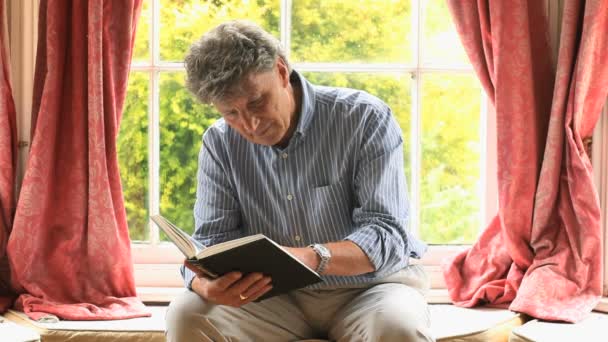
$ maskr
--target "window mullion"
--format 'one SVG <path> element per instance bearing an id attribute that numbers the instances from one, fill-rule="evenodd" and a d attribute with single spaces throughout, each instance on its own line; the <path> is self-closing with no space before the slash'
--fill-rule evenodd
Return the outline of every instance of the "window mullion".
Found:
<path id="1" fill-rule="evenodd" d="M 599 195 L 601 215 L 600 216 L 600 224 L 602 228 L 603 240 L 603 245 L 608 246 L 608 100 L 604 107 L 603 112 L 598 119 L 593 136 L 592 145 L 592 160 L 594 179 L 597 191 Z M 603 295 L 608 297 L 608 253 L 607 248 L 603 247 L 604 267 L 604 274 Z"/>
<path id="2" fill-rule="evenodd" d="M 158 214 L 160 205 L 160 184 L 159 180 L 160 160 L 160 147 L 159 98 L 159 73 L 156 69 L 160 59 L 159 48 L 160 4 L 160 0 L 154 0 L 151 2 L 152 10 L 152 23 L 150 33 L 150 54 L 151 58 L 150 62 L 152 66 L 150 71 L 149 84 L 150 89 L 149 94 L 149 109 L 148 113 L 149 125 L 148 137 L 149 145 L 149 211 L 151 215 Z M 148 222 L 149 230 L 149 240 L 152 245 L 156 245 L 160 241 L 158 228 L 151 220 Z"/>
<path id="3" fill-rule="evenodd" d="M 415 69 L 412 73 L 413 80 L 411 90 L 412 101 L 411 102 L 411 142 L 410 157 L 411 173 L 410 178 L 411 190 L 411 199 L 410 228 L 412 233 L 416 236 L 420 236 L 420 202 L 421 140 L 421 88 L 422 84 L 420 67 L 421 61 L 421 44 L 420 40 L 421 24 L 421 9 L 420 0 L 412 0 L 412 7 L 415 9 L 412 12 L 412 26 L 414 30 L 413 44 L 412 48 L 413 52 Z"/>
<path id="4" fill-rule="evenodd" d="M 150 215 L 159 214 L 160 190 L 159 174 L 160 166 L 160 146 L 159 101 L 159 73 L 153 70 L 150 74 L 149 85 L 150 89 L 149 96 L 149 145 L 149 207 Z M 149 224 L 149 238 L 152 245 L 156 245 L 159 241 L 159 229 L 150 219 Z"/>
<path id="5" fill-rule="evenodd" d="M 10 52 L 10 70 L 9 75 L 12 86 L 16 115 L 16 124 L 19 140 L 18 161 L 16 173 L 16 194 L 19 193 L 24 175 L 29 153 L 31 122 L 32 100 L 37 44 L 37 31 L 39 2 L 34 0 L 10 1 L 6 10 L 4 19 L 12 19 L 5 22 L 9 37 Z"/>
<path id="6" fill-rule="evenodd" d="M 292 0 L 281 0 L 280 9 L 280 36 L 281 42 L 285 50 L 286 56 L 290 60 L 291 48 L 290 46 L 291 42 L 291 24 Z"/>
<path id="7" fill-rule="evenodd" d="M 496 176 L 496 132 L 494 112 L 489 110 L 490 103 L 483 87 L 480 92 L 481 99 L 480 114 L 480 141 L 481 145 L 480 166 L 480 181 L 478 197 L 480 201 L 480 225 L 478 235 L 479 236 L 497 213 L 498 208 L 497 203 Z"/>
<path id="8" fill-rule="evenodd" d="M 151 60 L 151 65 L 156 68 L 160 63 L 160 6 L 160 0 L 154 0 L 151 2 L 152 10 L 152 14 L 151 18 L 152 22 L 150 33 L 150 44 L 151 52 L 150 50 Z"/>

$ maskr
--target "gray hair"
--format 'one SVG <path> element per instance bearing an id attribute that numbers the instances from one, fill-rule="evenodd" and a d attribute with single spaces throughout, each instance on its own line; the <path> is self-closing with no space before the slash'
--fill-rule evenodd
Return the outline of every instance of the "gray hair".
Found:
<path id="1" fill-rule="evenodd" d="M 247 21 L 237 20 L 223 23 L 206 33 L 197 41 L 192 44 L 185 59 L 185 66 L 187 74 L 186 81 L 186 86 L 196 97 L 200 102 L 209 103 L 226 98 L 239 84 L 241 80 L 251 72 L 263 72 L 272 70 L 278 57 L 282 59 L 292 72 L 284 51 L 279 41 L 273 36 L 254 23 Z"/>

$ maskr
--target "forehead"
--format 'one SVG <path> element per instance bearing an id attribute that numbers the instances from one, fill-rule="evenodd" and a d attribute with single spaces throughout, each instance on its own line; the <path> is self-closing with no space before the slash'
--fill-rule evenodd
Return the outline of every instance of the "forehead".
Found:
<path id="1" fill-rule="evenodd" d="M 234 86 L 228 90 L 222 98 L 213 102 L 217 106 L 228 106 L 239 102 L 246 101 L 258 96 L 272 86 L 276 74 L 272 71 L 268 71 L 255 73 L 249 73 Z"/>

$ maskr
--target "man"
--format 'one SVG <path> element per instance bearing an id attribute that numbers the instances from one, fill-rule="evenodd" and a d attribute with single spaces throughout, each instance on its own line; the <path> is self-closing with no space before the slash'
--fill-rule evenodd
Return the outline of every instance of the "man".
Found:
<path id="1" fill-rule="evenodd" d="M 242 21 L 233 21 L 218 26 L 193 44 L 185 60 L 188 88 L 202 103 L 212 103 L 223 117 L 205 132 L 199 159 L 197 198 L 194 211 L 196 228 L 194 237 L 206 246 L 261 232 L 283 246 L 291 253 L 323 276 L 324 283 L 258 302 L 253 302 L 272 288 L 272 279 L 259 273 L 243 274 L 232 272 L 212 281 L 185 268 L 183 277 L 189 290 L 172 302 L 167 314 L 167 337 L 169 341 L 291 341 L 320 338 L 342 341 L 431 341 L 427 305 L 421 292 L 428 284 L 420 267 L 409 265 L 409 257 L 422 257 L 426 247 L 407 231 L 408 207 L 401 134 L 388 106 L 375 97 L 358 90 L 314 86 L 290 67 L 279 42 L 272 36 L 254 24 Z"/>

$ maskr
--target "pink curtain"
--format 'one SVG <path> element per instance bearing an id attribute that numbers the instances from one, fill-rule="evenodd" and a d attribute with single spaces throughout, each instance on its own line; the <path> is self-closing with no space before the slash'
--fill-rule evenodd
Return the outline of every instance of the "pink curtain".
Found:
<path id="1" fill-rule="evenodd" d="M 608 1 L 569 0 L 565 2 L 556 73 L 550 64 L 546 12 L 542 1 L 447 0 L 462 41 L 476 71 L 496 111 L 497 123 L 499 213 L 471 249 L 462 253 L 445 265 L 444 275 L 452 300 L 458 305 L 469 307 L 481 304 L 508 305 L 511 310 L 525 313 L 541 319 L 575 322 L 584 318 L 596 305 L 602 292 L 602 252 L 598 197 L 592 181 L 592 168 L 582 140 L 590 136 L 608 92 Z"/>
<path id="2" fill-rule="evenodd" d="M 6 9 L 4 0 L 0 0 L 0 313 L 4 312 L 12 303 L 13 295 L 10 284 L 10 274 L 6 249 L 8 238 L 10 234 L 15 210 L 15 181 L 17 161 L 17 148 L 16 115 L 9 77 L 10 68 L 6 27 L 7 26 L 5 13 Z"/>
<path id="3" fill-rule="evenodd" d="M 149 315 L 136 296 L 129 239 L 116 153 L 116 141 L 125 95 L 137 20 L 142 0 L 56 1 L 41 0 L 40 4 L 39 35 L 35 76 L 32 137 L 31 149 L 8 247 L 13 286 L 21 293 L 15 305 L 34 319 L 49 314 L 72 320 L 96 320 L 129 318 Z"/>

